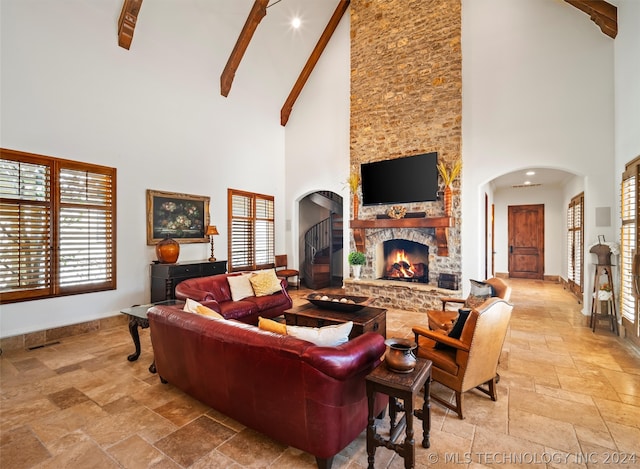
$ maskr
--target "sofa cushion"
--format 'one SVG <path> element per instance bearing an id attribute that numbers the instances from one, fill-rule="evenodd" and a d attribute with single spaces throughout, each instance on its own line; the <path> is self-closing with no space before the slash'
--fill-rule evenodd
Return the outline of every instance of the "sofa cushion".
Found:
<path id="1" fill-rule="evenodd" d="M 283 335 L 287 335 L 287 329 L 286 324 L 281 323 L 267 318 L 259 317 L 258 323 L 258 327 L 263 330 L 276 333 Z"/>
<path id="2" fill-rule="evenodd" d="M 231 293 L 231 297 L 233 301 L 238 301 L 248 297 L 254 296 L 254 291 L 250 279 L 251 274 L 242 274 L 244 275 L 232 276 L 228 276 L 227 279 L 230 289 Z"/>
<path id="3" fill-rule="evenodd" d="M 187 312 L 198 314 L 206 317 L 218 319 L 225 319 L 222 315 L 208 307 L 203 305 L 196 301 L 188 298 L 185 303 L 183 310 Z"/>
<path id="4" fill-rule="evenodd" d="M 471 311 L 470 309 L 460 308 L 458 316 L 454 324 L 451 329 L 447 335 L 452 338 L 460 339 L 464 326 L 469 315 Z M 437 349 L 452 349 L 454 348 L 439 342 L 436 342 L 435 347 Z"/>
<path id="5" fill-rule="evenodd" d="M 482 304 L 487 299 L 493 296 L 494 292 L 493 288 L 490 284 L 483 282 L 475 280 L 470 280 L 471 286 L 470 293 L 465 302 L 465 306 L 468 308 L 476 308 Z"/>
<path id="6" fill-rule="evenodd" d="M 259 311 L 258 307 L 255 302 L 245 299 L 238 301 L 227 301 L 219 303 L 220 305 L 220 313 L 227 319 L 242 319 L 246 316 L 253 314 L 257 314 Z"/>
<path id="7" fill-rule="evenodd" d="M 287 334 L 312 343 L 319 346 L 336 346 L 347 342 L 353 326 L 353 322 L 349 321 L 342 324 L 326 326 L 318 328 L 299 326 L 286 326 Z"/>
<path id="8" fill-rule="evenodd" d="M 271 269 L 270 270 L 262 271 L 251 276 L 250 279 L 256 297 L 267 296 L 279 292 L 282 288 L 280 279 L 276 275 L 275 270 Z"/>

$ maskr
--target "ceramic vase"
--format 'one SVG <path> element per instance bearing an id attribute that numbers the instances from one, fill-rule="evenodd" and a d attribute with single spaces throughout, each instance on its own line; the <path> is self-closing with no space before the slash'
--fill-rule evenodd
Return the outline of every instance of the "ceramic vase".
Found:
<path id="1" fill-rule="evenodd" d="M 452 189 L 450 185 L 449 185 L 444 188 L 444 193 L 443 197 L 444 203 L 444 212 L 445 216 L 449 216 L 448 217 L 452 215 Z"/>
<path id="2" fill-rule="evenodd" d="M 180 246 L 178 242 L 171 238 L 168 235 L 156 245 L 156 252 L 157 258 L 159 263 L 176 263 L 178 259 L 180 250 Z"/>
<path id="3" fill-rule="evenodd" d="M 360 279 L 362 265 L 352 265 L 352 269 L 353 275 L 355 279 Z"/>
<path id="4" fill-rule="evenodd" d="M 359 199 L 357 194 L 354 194 L 353 197 L 353 218 L 354 220 L 358 219 L 359 211 Z"/>

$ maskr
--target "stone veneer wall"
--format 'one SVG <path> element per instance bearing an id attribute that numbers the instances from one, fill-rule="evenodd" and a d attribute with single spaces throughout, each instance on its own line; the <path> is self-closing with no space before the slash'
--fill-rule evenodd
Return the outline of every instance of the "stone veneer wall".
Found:
<path id="1" fill-rule="evenodd" d="M 352 0 L 350 4 L 351 24 L 351 171 L 358 171 L 361 163 L 389 159 L 435 151 L 448 168 L 461 157 L 462 79 L 461 32 L 461 0 Z M 437 281 L 438 272 L 461 274 L 459 177 L 454 183 L 453 210 L 455 226 L 449 229 L 449 257 L 438 256 L 435 244 L 430 244 L 430 283 Z M 389 234 L 380 234 L 378 230 L 367 230 L 367 264 L 363 271 L 363 278 L 373 279 L 372 252 L 376 238 L 388 238 Z M 424 211 L 429 216 L 443 216 L 443 202 L 404 204 L 408 212 Z M 371 219 L 391 208 L 384 206 L 360 207 L 359 219 Z M 396 230 L 394 236 L 416 235 Z M 433 229 L 425 229 L 427 238 L 433 238 Z M 355 244 L 351 239 L 351 250 L 355 250 Z"/>

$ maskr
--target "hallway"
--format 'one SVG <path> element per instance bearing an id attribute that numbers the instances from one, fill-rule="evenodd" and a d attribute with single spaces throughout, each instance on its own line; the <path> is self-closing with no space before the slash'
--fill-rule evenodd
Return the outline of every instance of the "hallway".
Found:
<path id="1" fill-rule="evenodd" d="M 141 331 L 142 356 L 132 364 L 125 358 L 134 348 L 124 320 L 120 326 L 63 340 L 58 344 L 30 351 L 6 352 L 0 357 L 0 467 L 5 468 L 225 468 L 315 468 L 315 460 L 311 456 L 268 439 L 231 420 L 168 385 L 164 385 L 147 370 L 152 358 L 148 329 Z M 499 369 L 498 402 L 493 402 L 478 391 L 466 392 L 464 421 L 432 402 L 431 449 L 416 448 L 416 467 L 546 467 L 640 467 L 640 355 L 622 339 L 611 333 L 603 322 L 593 334 L 575 299 L 558 284 L 539 281 L 510 279 L 514 310 Z M 365 432 L 334 458 L 334 469 L 367 468 Z M 425 314 L 393 310 L 387 315 L 387 337 L 411 337 L 411 325 L 426 322 Z M 403 468 L 403 459 L 383 447 L 376 452 L 376 468 Z M 295 304 L 304 304 L 309 290 L 290 290 Z M 421 429 L 416 428 L 415 440 L 422 441 Z M 222 434 L 228 436 L 223 442 L 214 444 Z M 435 393 L 444 391 L 441 386 L 433 385 Z"/>

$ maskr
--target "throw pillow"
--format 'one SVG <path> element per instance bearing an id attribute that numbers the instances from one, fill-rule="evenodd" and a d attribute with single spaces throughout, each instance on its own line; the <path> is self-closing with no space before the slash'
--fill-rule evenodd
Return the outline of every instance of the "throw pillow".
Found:
<path id="1" fill-rule="evenodd" d="M 457 311 L 459 312 L 458 317 L 452 328 L 447 335 L 452 338 L 460 339 L 463 328 L 469 315 L 471 310 L 466 308 L 462 308 Z M 442 350 L 447 349 L 452 349 L 454 348 L 444 344 L 437 342 L 434 348 Z"/>
<path id="2" fill-rule="evenodd" d="M 487 299 L 494 295 L 494 291 L 492 286 L 488 283 L 482 282 L 475 280 L 470 280 L 471 286 L 470 294 L 465 301 L 465 306 L 468 308 L 475 308 L 481 305 Z"/>
<path id="3" fill-rule="evenodd" d="M 274 268 L 269 270 L 262 271 L 250 277 L 250 281 L 256 297 L 267 296 L 279 292 L 282 288 L 280 283 L 280 279 L 277 278 Z"/>
<path id="4" fill-rule="evenodd" d="M 225 319 L 222 315 L 215 311 L 199 303 L 194 300 L 188 298 L 185 303 L 183 310 L 186 312 L 197 314 L 211 318 L 220 319 Z"/>
<path id="5" fill-rule="evenodd" d="M 251 274 L 244 274 L 240 275 L 227 276 L 227 280 L 230 288 L 232 299 L 234 301 L 238 301 L 255 295 L 252 285 L 250 281 Z"/>
<path id="6" fill-rule="evenodd" d="M 352 320 L 345 323 L 337 325 L 326 326 L 319 328 L 315 328 L 300 326 L 286 326 L 287 334 L 306 341 L 311 342 L 319 346 L 325 346 L 330 347 L 339 345 L 347 342 L 353 326 Z"/>
<path id="7" fill-rule="evenodd" d="M 258 327 L 263 330 L 276 333 L 283 335 L 287 335 L 287 326 L 284 324 L 270 319 L 259 317 Z"/>

